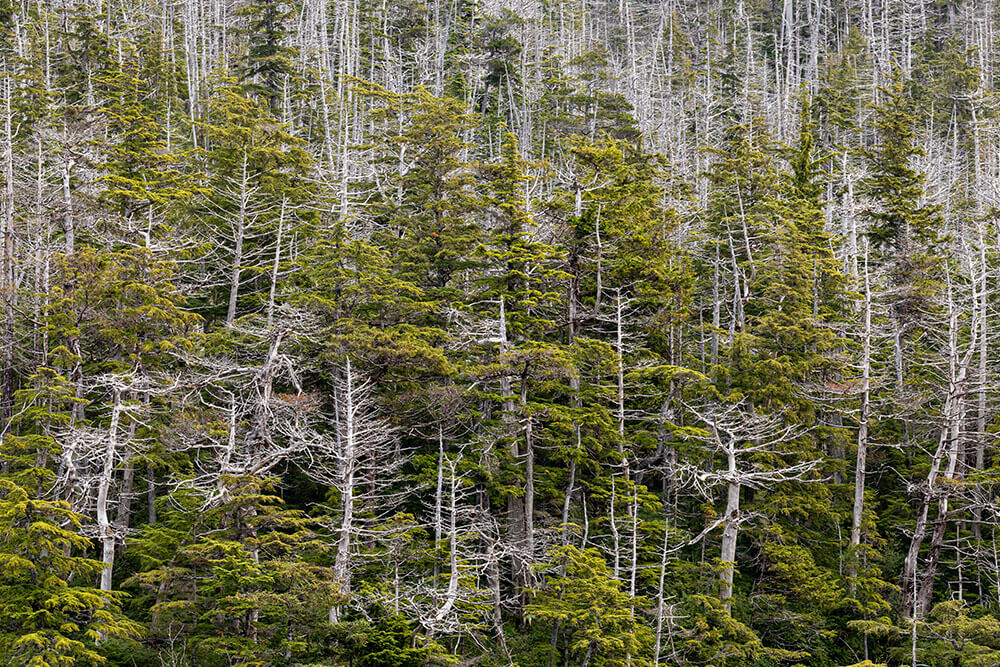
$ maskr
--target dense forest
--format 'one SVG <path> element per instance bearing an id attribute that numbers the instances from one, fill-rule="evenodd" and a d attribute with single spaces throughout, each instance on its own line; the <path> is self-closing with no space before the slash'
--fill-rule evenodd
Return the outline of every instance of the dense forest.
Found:
<path id="1" fill-rule="evenodd" d="M 39 667 L 340 665 L 356 667 L 989 666 L 1000 664 L 1000 53 L 1000 5 L 982 0 L 0 0 L 0 664 Z"/>

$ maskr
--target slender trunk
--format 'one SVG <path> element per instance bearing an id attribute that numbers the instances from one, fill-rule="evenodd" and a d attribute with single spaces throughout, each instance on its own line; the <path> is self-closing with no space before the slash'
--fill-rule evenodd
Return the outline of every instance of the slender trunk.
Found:
<path id="1" fill-rule="evenodd" d="M 271 274 L 271 280 L 267 308 L 267 326 L 270 327 L 273 322 L 273 316 L 275 305 L 276 293 L 283 239 L 284 225 L 286 205 L 286 199 L 283 197 L 281 201 L 275 251 Z"/>
<path id="2" fill-rule="evenodd" d="M 718 363 L 719 349 L 719 332 L 721 324 L 721 298 L 720 275 L 720 261 L 719 248 L 717 244 L 715 251 L 715 261 L 713 265 L 713 289 L 712 322 L 710 366 L 714 366 Z"/>
<path id="3" fill-rule="evenodd" d="M 113 401 L 110 422 L 108 430 L 101 476 L 98 481 L 98 493 L 96 505 L 96 514 L 98 533 L 102 547 L 102 560 L 104 567 L 101 574 L 100 587 L 101 591 L 110 591 L 112 586 L 112 571 L 114 562 L 116 541 L 114 531 L 109 515 L 109 494 L 112 483 L 118 444 L 118 431 L 122 407 L 120 390 L 116 387 L 113 391 Z"/>
<path id="4" fill-rule="evenodd" d="M 720 583 L 720 597 L 727 611 L 731 611 L 731 600 L 733 593 L 734 574 L 739 523 L 740 499 L 741 488 L 737 479 L 737 459 L 735 449 L 736 443 L 729 442 L 726 450 L 729 476 L 727 500 L 720 552 L 721 570 L 719 575 Z"/>
<path id="5" fill-rule="evenodd" d="M 232 324 L 235 319 L 241 276 L 243 258 L 244 244 L 246 233 L 248 201 L 248 155 L 244 150 L 241 175 L 239 209 L 236 222 L 234 255 L 231 271 L 230 290 L 226 320 L 226 324 Z"/>
<path id="6" fill-rule="evenodd" d="M 442 510 L 443 499 L 444 451 L 443 432 L 439 426 L 439 453 L 435 497 L 434 522 L 434 550 L 435 554 L 434 563 L 434 587 L 436 589 L 440 572 L 440 544 L 442 539 L 443 529 L 443 508 Z"/>
<path id="7" fill-rule="evenodd" d="M 509 544 L 513 547 L 511 557 L 511 573 L 515 587 L 521 587 L 526 583 L 525 562 L 520 551 L 525 539 L 525 501 L 512 492 L 507 499 L 508 527 Z M 500 378 L 500 389 L 503 402 L 503 418 L 504 436 L 508 439 L 509 454 L 513 462 L 521 458 L 518 434 L 515 401 L 510 376 L 507 371 L 503 371 Z M 499 330 L 500 346 L 499 350 L 501 357 L 505 356 L 510 346 L 507 334 L 505 300 L 501 296 Z"/>
<path id="8" fill-rule="evenodd" d="M 456 462 L 449 462 L 449 469 L 450 476 L 449 483 L 449 525 L 448 529 L 449 545 L 449 581 L 444 603 L 436 614 L 435 620 L 439 622 L 443 621 L 457 602 L 459 586 L 459 571 L 457 549 L 458 540 L 457 533 L 457 506 L 456 489 L 457 481 L 455 471 Z"/>
<path id="9" fill-rule="evenodd" d="M 63 213 L 64 242 L 65 252 L 66 256 L 72 256 L 75 250 L 75 224 L 73 204 L 71 193 L 71 171 L 75 161 L 69 158 L 64 166 L 62 175 Z"/>
<path id="10" fill-rule="evenodd" d="M 951 299 L 949 293 L 949 306 L 951 310 L 949 353 L 954 396 L 950 406 L 951 410 L 946 415 L 946 426 L 949 430 L 948 462 L 944 472 L 944 479 L 949 482 L 959 477 L 958 463 L 963 455 L 961 432 L 961 426 L 965 421 L 965 379 L 968 373 L 965 367 L 957 368 L 959 363 L 958 350 L 958 318 L 951 306 Z M 953 492 L 954 484 L 946 482 L 938 495 L 938 514 L 928 547 L 926 563 L 917 594 L 918 608 L 922 614 L 929 611 L 933 595 L 933 586 L 948 524 L 948 513 L 950 498 Z M 964 362 L 968 364 L 977 348 L 975 341 L 976 332 L 974 323 L 972 332 L 973 338 Z"/>
<path id="11" fill-rule="evenodd" d="M 871 353 L 871 296 L 867 257 L 867 252 L 864 264 L 864 328 L 861 393 L 861 402 L 857 440 L 857 448 L 855 474 L 855 483 L 850 540 L 849 573 L 849 589 L 851 594 L 855 594 L 858 561 L 860 557 L 859 548 L 861 543 L 863 516 L 870 405 Z"/>
<path id="12" fill-rule="evenodd" d="M 979 302 L 978 306 L 981 332 L 979 338 L 979 347 L 978 389 L 976 419 L 976 431 L 975 468 L 977 472 L 984 471 L 986 466 L 987 389 L 988 361 L 988 342 L 987 311 L 988 303 L 986 247 L 981 228 L 980 231 L 980 250 L 979 257 L 980 271 Z M 982 541 L 982 506 L 977 504 L 973 511 L 973 536 L 978 541 Z"/>
<path id="13" fill-rule="evenodd" d="M 341 415 L 342 420 L 341 445 L 341 455 L 339 463 L 339 481 L 341 520 L 337 549 L 333 569 L 333 576 L 340 586 L 340 592 L 345 595 L 350 593 L 350 553 L 354 519 L 355 467 L 356 469 L 354 383 L 350 358 L 346 359 L 342 410 Z M 335 605 L 329 609 L 329 621 L 334 624 L 339 618 L 339 606 Z"/>
<path id="14" fill-rule="evenodd" d="M 665 608 L 665 600 L 664 587 L 665 587 L 669 548 L 669 533 L 670 525 L 668 520 L 665 518 L 669 516 L 665 508 L 664 532 L 659 572 L 659 576 L 657 590 L 657 608 L 654 656 L 654 667 L 659 667 L 662 647 L 663 629 L 663 624 Z"/>
<path id="15" fill-rule="evenodd" d="M 527 381 L 525 380 L 522 390 L 521 404 L 525 418 L 525 479 L 524 502 L 524 524 L 525 528 L 524 537 L 525 558 L 530 562 L 534 560 L 534 532 L 535 458 L 532 420 L 526 405 Z"/>
<path id="16" fill-rule="evenodd" d="M 951 489 L 939 494 L 939 476 L 944 459 L 948 456 L 948 463 L 943 474 L 947 480 L 953 479 L 957 465 L 960 427 L 966 382 L 972 358 L 978 349 L 978 318 L 973 318 L 970 344 L 964 356 L 959 360 L 957 339 L 958 333 L 957 313 L 953 304 L 949 287 L 950 341 L 949 357 L 951 369 L 949 387 L 943 411 L 944 422 L 941 426 L 938 445 L 932 457 L 929 471 L 923 485 L 913 534 L 904 564 L 902 579 L 902 596 L 904 603 L 904 613 L 914 613 L 918 619 L 927 610 L 919 604 L 921 596 L 917 588 L 917 576 L 919 553 L 927 533 L 929 508 L 936 496 L 940 495 L 939 508 L 947 512 L 947 496 Z M 934 577 L 934 571 L 929 567 L 926 576 Z"/>
<path id="17" fill-rule="evenodd" d="M 155 470 L 151 462 L 147 466 L 147 495 L 148 515 L 147 519 L 150 526 L 157 523 L 156 500 L 156 491 Z"/>
<path id="18" fill-rule="evenodd" d="M 0 243 L 2 243 L 2 276 L 0 276 L 0 297 L 4 305 L 2 378 L 0 378 L 0 419 L 3 423 L 1 429 L 8 423 L 13 413 L 15 372 L 14 371 L 14 279 L 13 258 L 15 193 L 14 189 L 12 103 L 13 89 L 13 79 L 8 70 L 9 63 L 4 59 L 3 65 L 4 73 L 4 157 L 4 189 Z"/>

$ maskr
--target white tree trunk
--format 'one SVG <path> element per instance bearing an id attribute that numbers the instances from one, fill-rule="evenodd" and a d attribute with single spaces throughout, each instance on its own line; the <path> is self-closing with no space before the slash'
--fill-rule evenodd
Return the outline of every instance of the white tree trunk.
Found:
<path id="1" fill-rule="evenodd" d="M 333 569 L 334 578 L 341 587 L 340 592 L 345 595 L 350 593 L 350 574 L 352 538 L 354 527 L 354 495 L 356 459 L 355 440 L 355 425 L 354 382 L 350 358 L 348 357 L 345 366 L 344 390 L 342 412 L 342 424 L 339 491 L 341 495 L 340 501 L 341 519 L 337 549 Z M 330 610 L 330 622 L 336 622 L 339 615 L 339 606 L 333 606 Z"/>
<path id="2" fill-rule="evenodd" d="M 731 611 L 731 600 L 733 593 L 733 587 L 737 540 L 738 536 L 741 487 L 737 479 L 737 459 L 735 451 L 735 443 L 729 442 L 727 448 L 728 473 L 731 478 L 727 486 L 727 503 L 725 512 L 720 554 L 721 568 L 719 577 L 720 581 L 720 597 L 727 611 Z"/>
<path id="3" fill-rule="evenodd" d="M 98 481 L 98 492 L 96 508 L 96 514 L 98 533 L 102 548 L 102 561 L 104 565 L 101 576 L 100 587 L 101 591 L 110 591 L 112 586 L 112 573 L 114 561 L 116 540 L 109 514 L 109 494 L 112 483 L 118 446 L 118 431 L 122 407 L 120 390 L 116 387 L 113 391 L 113 401 L 110 420 L 103 458 L 102 472 Z"/>
<path id="4" fill-rule="evenodd" d="M 234 255 L 231 271 L 230 290 L 226 320 L 226 324 L 231 324 L 235 320 L 240 282 L 247 223 L 247 212 L 249 200 L 248 187 L 248 154 L 244 149 L 241 176 L 239 209 L 236 222 Z"/>
<path id="5" fill-rule="evenodd" d="M 864 262 L 864 301 L 863 310 L 864 324 L 862 366 L 861 401 L 857 442 L 854 495 L 850 541 L 849 587 L 852 594 L 855 592 L 858 560 L 859 556 L 858 551 L 861 541 L 862 526 L 863 518 L 870 403 L 871 357 L 871 294 L 866 251 Z"/>

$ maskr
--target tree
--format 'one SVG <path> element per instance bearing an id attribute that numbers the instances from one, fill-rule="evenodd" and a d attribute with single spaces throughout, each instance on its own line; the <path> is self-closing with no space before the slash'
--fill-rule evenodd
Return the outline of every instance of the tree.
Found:
<path id="1" fill-rule="evenodd" d="M 231 325 L 238 315 L 242 294 L 244 303 L 251 301 L 259 310 L 263 304 L 269 312 L 273 312 L 276 286 L 282 255 L 290 237 L 310 219 L 306 205 L 311 196 L 311 189 L 305 178 L 311 167 L 311 159 L 302 142 L 288 133 L 266 109 L 231 85 L 223 85 L 212 99 L 207 121 L 200 127 L 206 147 L 200 154 L 207 181 L 204 195 L 193 202 L 205 250 L 205 264 L 211 267 L 211 274 L 200 279 L 209 290 L 223 289 L 219 299 L 208 297 L 205 313 L 212 317 L 225 303 L 224 322 Z M 244 289 L 247 283 L 257 287 L 254 301 L 248 299 Z M 211 246 L 219 238 L 225 240 L 222 256 Z"/>
<path id="2" fill-rule="evenodd" d="M 377 206 L 377 221 L 387 232 L 374 236 L 390 250 L 398 269 L 398 277 L 429 291 L 431 298 L 454 295 L 452 280 L 476 264 L 472 257 L 478 230 L 471 215 L 475 209 L 475 199 L 471 191 L 472 179 L 466 155 L 469 148 L 466 138 L 472 127 L 471 118 L 459 102 L 452 98 L 436 98 L 423 88 L 412 93 L 387 98 L 388 105 L 376 112 L 387 120 L 394 120 L 392 133 L 382 139 L 387 150 L 383 160 L 388 169 Z M 397 126 L 405 119 L 401 132 Z"/>
<path id="3" fill-rule="evenodd" d="M 903 391 L 907 339 L 915 336 L 925 317 L 932 310 L 931 297 L 937 292 L 939 284 L 938 262 L 935 255 L 940 249 L 943 225 L 939 206 L 924 203 L 924 175 L 913 166 L 912 161 L 923 154 L 923 149 L 915 143 L 914 120 L 901 73 L 897 72 L 891 86 L 881 90 L 885 100 L 875 108 L 875 124 L 879 137 L 878 146 L 864 153 L 872 173 L 863 184 L 863 191 L 875 204 L 865 212 L 870 224 L 868 235 L 880 261 L 888 266 L 889 282 L 895 293 L 890 307 L 895 329 L 894 354 L 897 390 Z"/>
<path id="4" fill-rule="evenodd" d="M 78 533 L 84 519 L 64 502 L 33 499 L 23 488 L 7 480 L 0 480 L 0 608 L 4 619 L 0 627 L 0 655 L 5 662 L 33 667 L 50 667 L 103 664 L 104 660 L 98 649 L 99 641 L 112 637 L 139 637 L 142 627 L 125 616 L 120 609 L 124 594 L 92 588 L 87 581 L 103 572 L 104 564 L 79 555 L 90 547 L 90 541 Z"/>
<path id="5" fill-rule="evenodd" d="M 820 460 L 808 460 L 781 465 L 781 454 L 797 439 L 804 435 L 803 429 L 793 424 L 783 426 L 781 417 L 760 414 L 743 402 L 717 406 L 706 409 L 690 408 L 702 426 L 702 431 L 692 433 L 693 437 L 704 441 L 713 455 L 721 455 L 723 467 L 715 471 L 690 469 L 686 472 L 694 485 L 707 497 L 711 498 L 713 487 L 724 484 L 726 490 L 725 508 L 716 521 L 705 529 L 704 533 L 721 526 L 723 530 L 720 547 L 719 596 L 727 612 L 731 612 L 738 538 L 741 525 L 753 515 L 741 510 L 741 498 L 744 488 L 764 488 L 775 483 L 806 480 L 819 464 Z"/>
<path id="6" fill-rule="evenodd" d="M 288 33 L 287 23 L 292 19 L 295 13 L 294 3 L 283 0 L 256 0 L 241 7 L 237 13 L 247 19 L 245 30 L 248 40 L 247 51 L 242 60 L 240 68 L 241 79 L 248 82 L 247 89 L 266 102 L 271 114 L 278 118 L 283 118 L 282 104 L 289 96 L 287 91 L 290 77 L 294 70 L 294 59 L 297 55 L 296 49 L 287 45 Z"/>
<path id="7" fill-rule="evenodd" d="M 550 554 L 550 562 L 542 565 L 538 569 L 551 572 L 545 579 L 545 586 L 533 592 L 532 600 L 525 609 L 526 617 L 563 625 L 567 630 L 565 652 L 586 667 L 591 664 L 607 665 L 648 664 L 652 636 L 650 630 L 635 617 L 634 609 L 645 604 L 644 600 L 631 598 L 612 576 L 603 558 L 596 549 L 581 550 L 574 546 L 555 547 Z"/>
<path id="8" fill-rule="evenodd" d="M 996 638 L 1000 630 L 1000 623 L 994 617 L 979 610 L 970 609 L 968 604 L 961 600 L 953 600 L 939 603 L 931 610 L 927 621 L 919 624 L 920 633 L 931 640 L 923 655 L 930 665 L 939 665 L 943 667 L 971 667 L 994 664 L 1000 656 L 1000 648 L 996 644 Z"/>
<path id="9" fill-rule="evenodd" d="M 507 448 L 502 459 L 507 465 L 510 478 L 503 480 L 508 512 L 507 526 L 511 551 L 512 577 L 515 589 L 529 585 L 530 565 L 535 559 L 536 450 L 539 424 L 548 419 L 556 421 L 563 416 L 562 406 L 555 401 L 535 398 L 558 392 L 561 380 L 573 372 L 564 346 L 545 339 L 561 297 L 555 286 L 564 275 L 558 268 L 558 251 L 550 245 L 536 240 L 536 227 L 525 192 L 527 164 L 520 155 L 514 135 L 508 132 L 503 135 L 500 160 L 483 166 L 483 208 L 489 217 L 488 234 L 477 252 L 482 258 L 480 289 L 473 298 L 499 315 L 495 335 L 486 339 L 486 367 L 479 372 L 489 376 L 498 376 L 501 411 L 499 439 Z M 524 457 L 523 474 L 520 461 Z"/>
<path id="10" fill-rule="evenodd" d="M 225 476 L 221 481 L 226 490 L 222 501 L 206 507 L 203 496 L 179 490 L 174 496 L 175 509 L 163 515 L 161 523 L 143 528 L 132 545 L 138 556 L 147 566 L 129 582 L 149 592 L 142 595 L 151 614 L 150 633 L 158 643 L 169 643 L 180 630 L 191 654 L 206 659 L 236 658 L 242 662 L 279 660 L 318 654 L 317 631 L 325 626 L 328 609 L 341 597 L 330 568 L 321 564 L 329 548 L 322 539 L 320 521 L 288 508 L 271 491 L 271 483 L 261 479 Z"/>

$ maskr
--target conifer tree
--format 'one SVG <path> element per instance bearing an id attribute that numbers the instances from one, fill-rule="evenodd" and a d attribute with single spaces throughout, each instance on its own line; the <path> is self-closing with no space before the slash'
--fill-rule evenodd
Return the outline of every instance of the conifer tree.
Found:
<path id="1" fill-rule="evenodd" d="M 225 479 L 225 495 L 220 503 L 205 510 L 201 497 L 180 491 L 174 498 L 175 508 L 156 525 L 145 527 L 134 542 L 134 550 L 148 566 L 131 581 L 149 592 L 143 596 L 151 612 L 150 633 L 160 641 L 167 641 L 182 631 L 191 654 L 202 660 L 234 658 L 242 662 L 269 661 L 321 655 L 323 650 L 317 643 L 330 606 L 339 598 L 328 567 L 320 564 L 328 547 L 320 538 L 318 521 L 297 510 L 285 508 L 266 480 L 233 477 Z"/>
<path id="2" fill-rule="evenodd" d="M 595 549 L 582 551 L 574 546 L 554 548 L 548 568 L 554 573 L 546 579 L 545 588 L 536 592 L 526 611 L 529 617 L 564 625 L 569 629 L 564 652 L 565 660 L 571 657 L 584 667 L 592 664 L 615 665 L 648 665 L 651 640 L 649 628 L 639 622 L 632 610 L 637 606 L 641 607 L 645 601 L 629 599 L 628 595 L 612 577 L 603 558 Z"/>
<path id="3" fill-rule="evenodd" d="M 453 98 L 436 98 L 423 88 L 414 93 L 391 98 L 379 114 L 389 118 L 408 119 L 404 131 L 384 138 L 390 151 L 384 159 L 390 171 L 378 208 L 378 221 L 388 232 L 378 237 L 393 254 L 401 278 L 429 291 L 429 296 L 438 297 L 453 294 L 451 282 L 475 264 L 471 256 L 474 249 L 477 229 L 471 215 L 476 201 L 471 191 L 472 180 L 468 161 L 466 136 L 471 129 L 471 118 Z"/>
<path id="4" fill-rule="evenodd" d="M 312 196 L 312 188 L 305 177 L 311 167 L 311 158 L 299 139 L 295 138 L 263 107 L 232 86 L 222 86 L 213 99 L 208 120 L 200 129 L 206 146 L 200 155 L 200 163 L 206 174 L 203 195 L 192 201 L 200 235 L 204 235 L 205 268 L 212 272 L 201 278 L 209 292 L 204 308 L 206 315 L 232 323 L 240 312 L 241 302 L 252 304 L 252 310 L 273 309 L 273 295 L 283 252 L 287 252 L 290 237 L 311 219 L 308 205 Z M 226 240 L 222 252 L 210 246 L 217 234 Z M 248 296 L 245 289 L 247 283 L 253 288 Z"/>
<path id="5" fill-rule="evenodd" d="M 288 45 L 288 25 L 295 13 L 294 3 L 283 0 L 255 0 L 238 9 L 238 13 L 246 18 L 247 24 L 245 30 L 248 40 L 247 50 L 240 67 L 241 78 L 256 98 L 264 102 L 272 115 L 277 118 L 284 118 L 282 106 L 287 96 L 286 89 L 291 82 L 289 78 L 293 72 L 293 62 L 297 54 L 295 49 Z"/>
<path id="6" fill-rule="evenodd" d="M 103 564 L 80 555 L 90 547 L 90 541 L 78 533 L 84 518 L 62 501 L 48 501 L 32 498 L 24 489 L 8 480 L 0 480 L 0 605 L 4 620 L 0 627 L 0 658 L 11 664 L 23 664 L 35 667 L 73 667 L 78 665 L 103 664 L 104 660 L 98 650 L 98 644 L 110 637 L 139 637 L 142 627 L 122 614 L 123 593 L 94 589 L 91 583 L 103 568 Z"/>

